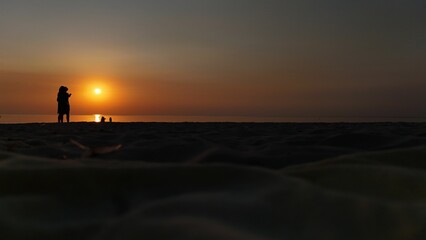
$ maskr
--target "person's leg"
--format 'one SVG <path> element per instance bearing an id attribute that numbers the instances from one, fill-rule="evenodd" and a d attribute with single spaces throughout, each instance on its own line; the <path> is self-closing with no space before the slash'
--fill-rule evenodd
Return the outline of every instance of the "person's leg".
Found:
<path id="1" fill-rule="evenodd" d="M 70 118 L 70 114 L 68 113 L 66 115 L 67 121 L 69 124 Z"/>
<path id="2" fill-rule="evenodd" d="M 62 123 L 63 121 L 63 114 L 58 114 L 58 123 Z"/>

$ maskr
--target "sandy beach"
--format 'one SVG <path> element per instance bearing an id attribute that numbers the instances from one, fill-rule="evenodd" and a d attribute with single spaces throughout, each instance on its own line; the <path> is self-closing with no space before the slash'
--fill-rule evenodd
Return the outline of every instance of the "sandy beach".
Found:
<path id="1" fill-rule="evenodd" d="M 0 124 L 0 238 L 5 239 L 242 239 L 422 239 L 426 237 L 426 143 L 426 123 L 104 123 L 86 123 L 52 124 L 35 123 L 31 124 Z"/>

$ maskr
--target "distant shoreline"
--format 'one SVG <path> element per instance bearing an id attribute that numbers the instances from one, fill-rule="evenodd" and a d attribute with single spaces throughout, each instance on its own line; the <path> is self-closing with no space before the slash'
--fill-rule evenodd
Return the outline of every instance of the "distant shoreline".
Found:
<path id="1" fill-rule="evenodd" d="M 24 122 L 8 123 L 4 123 L 0 122 L 0 125 L 32 125 L 36 124 L 51 125 L 63 125 L 90 124 L 102 125 L 115 124 L 176 124 L 242 124 L 240 125 L 249 124 L 260 124 L 258 125 L 267 124 L 283 124 L 312 125 L 320 124 L 329 125 L 337 124 L 338 125 L 361 125 L 359 124 L 372 125 L 387 124 L 391 125 L 406 124 L 426 124 L 426 121 L 393 121 L 383 121 L 371 122 L 367 121 L 351 122 L 308 122 L 310 121 L 302 122 L 253 122 L 245 121 L 247 122 L 229 121 L 216 122 L 214 121 L 205 121 L 201 122 L 193 121 L 182 121 L 178 122 L 164 121 L 154 121 L 116 122 L 104 122 L 104 123 L 92 121 L 80 121 L 78 122 L 61 123 L 53 122 Z"/>
<path id="2" fill-rule="evenodd" d="M 405 122 L 409 123 L 426 122 L 426 117 L 410 118 L 412 117 L 261 117 L 217 116 L 184 116 L 162 115 L 123 115 L 94 114 L 90 115 L 71 115 L 71 122 L 99 122 L 101 117 L 103 115 L 108 123 L 110 116 L 113 122 L 196 122 L 241 122 L 270 123 L 341 123 L 356 123 L 363 122 L 372 123 L 391 122 L 389 123 Z M 2 114 L 0 118 L 0 124 L 11 123 L 53 123 L 57 122 L 57 115 L 18 114 Z"/>

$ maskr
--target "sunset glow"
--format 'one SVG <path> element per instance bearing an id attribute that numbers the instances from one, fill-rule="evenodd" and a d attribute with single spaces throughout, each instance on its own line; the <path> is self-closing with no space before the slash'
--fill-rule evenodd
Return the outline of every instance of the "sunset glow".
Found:
<path id="1" fill-rule="evenodd" d="M 113 97 L 112 93 L 113 85 L 112 81 L 105 78 L 95 77 L 86 77 L 88 78 L 83 78 L 75 81 L 86 83 L 82 89 L 77 89 L 77 91 L 85 93 L 80 97 L 84 97 L 80 101 L 84 101 L 88 104 L 90 104 L 93 108 L 92 104 L 96 104 L 97 109 L 101 106 L 100 104 L 104 105 L 110 101 L 113 101 L 112 97 Z"/>
<path id="2" fill-rule="evenodd" d="M 2 34 L 0 41 L 0 114 L 12 113 L 27 114 L 50 114 L 56 111 L 56 95 L 60 86 L 67 86 L 71 95 L 70 100 L 72 114 L 90 114 L 99 113 L 141 115 L 168 115 L 286 117 L 323 116 L 425 116 L 424 91 L 426 86 L 424 26 L 424 1 L 394 2 L 389 5 L 377 0 L 367 1 L 329 1 L 323 4 L 316 1 L 222 1 L 85 1 L 79 0 L 62 2 L 47 0 L 39 4 L 26 0 L 2 4 L 0 8 L 0 27 Z"/>

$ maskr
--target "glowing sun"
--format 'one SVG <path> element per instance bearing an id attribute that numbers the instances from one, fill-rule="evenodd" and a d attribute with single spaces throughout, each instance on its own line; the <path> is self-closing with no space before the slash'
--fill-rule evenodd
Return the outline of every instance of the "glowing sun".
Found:
<path id="1" fill-rule="evenodd" d="M 103 91 L 99 88 L 95 88 L 94 91 L 94 92 L 96 95 L 100 95 L 102 92 Z"/>

